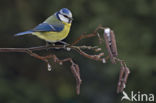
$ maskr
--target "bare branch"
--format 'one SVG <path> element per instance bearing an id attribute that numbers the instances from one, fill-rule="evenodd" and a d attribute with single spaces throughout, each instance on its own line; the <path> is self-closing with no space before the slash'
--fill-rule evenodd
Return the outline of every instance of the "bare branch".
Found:
<path id="1" fill-rule="evenodd" d="M 80 92 L 80 86 L 82 81 L 80 77 L 79 68 L 79 66 L 73 62 L 74 61 L 70 58 L 68 58 L 61 60 L 55 55 L 50 54 L 50 55 L 45 56 L 41 56 L 37 54 L 32 52 L 33 51 L 28 50 L 27 53 L 32 56 L 43 61 L 47 63 L 47 65 L 51 67 L 49 62 L 48 59 L 54 59 L 52 60 L 56 63 L 59 63 L 61 66 L 64 62 L 68 62 L 69 61 L 72 65 L 71 66 L 71 70 L 74 75 L 74 76 L 76 79 L 77 86 L 76 87 L 76 91 L 79 96 Z"/>
<path id="2" fill-rule="evenodd" d="M 115 63 L 119 62 L 121 66 L 120 69 L 120 74 L 117 89 L 117 93 L 119 93 L 123 91 L 126 86 L 127 80 L 130 72 L 124 61 L 119 59 L 117 56 L 118 56 L 118 53 L 117 48 L 115 35 L 113 31 L 109 28 L 102 27 L 101 25 L 97 27 L 93 33 L 88 34 L 84 34 L 82 35 L 70 44 L 68 45 L 51 45 L 47 47 L 48 46 L 42 46 L 27 48 L 0 48 L 0 52 L 21 52 L 29 54 L 29 55 L 45 62 L 47 64 L 49 72 L 51 70 L 51 66 L 49 62 L 49 59 L 52 59 L 54 63 L 59 63 L 57 64 L 63 65 L 64 62 L 70 62 L 71 64 L 71 70 L 76 80 L 76 93 L 79 94 L 80 94 L 80 86 L 82 81 L 80 77 L 80 74 L 79 65 L 74 62 L 71 57 L 66 58 L 61 60 L 53 53 L 45 56 L 41 56 L 33 52 L 37 51 L 53 49 L 61 49 L 69 51 L 72 50 L 76 51 L 78 53 L 83 56 L 92 60 L 99 61 L 105 63 L 109 58 L 112 63 L 113 64 L 117 64 Z M 99 42 L 99 44 L 102 44 L 104 40 L 105 41 L 103 45 L 104 46 L 106 46 L 107 51 L 109 55 L 104 57 L 104 51 L 98 46 L 89 46 L 83 45 L 79 46 L 75 44 L 77 44 L 83 39 L 92 38 L 90 37 L 94 37 L 96 36 Z M 91 51 L 91 50 L 96 54 L 89 54 L 84 50 Z M 98 31 L 100 30 L 103 30 L 103 35 L 101 36 Z"/>
<path id="3" fill-rule="evenodd" d="M 117 48 L 116 44 L 116 40 L 114 32 L 111 30 L 110 32 L 111 42 L 111 46 L 110 46 L 113 56 L 116 57 L 118 56 Z"/>

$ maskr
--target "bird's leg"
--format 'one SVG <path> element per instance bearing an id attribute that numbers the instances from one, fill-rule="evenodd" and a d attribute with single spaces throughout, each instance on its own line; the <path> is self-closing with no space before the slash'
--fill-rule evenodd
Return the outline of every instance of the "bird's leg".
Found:
<path id="1" fill-rule="evenodd" d="M 49 46 L 49 42 L 46 41 L 46 48 L 50 47 Z"/>
<path id="2" fill-rule="evenodd" d="M 46 41 L 46 48 L 48 51 L 48 47 L 51 45 L 55 46 L 55 43 L 53 43 Z"/>
<path id="3" fill-rule="evenodd" d="M 65 49 L 67 47 L 65 46 L 71 45 L 63 41 L 58 41 L 58 42 L 63 44 L 64 46 Z"/>
<path id="4" fill-rule="evenodd" d="M 65 45 L 69 45 L 69 44 L 63 41 L 59 41 L 57 42 L 61 43 Z"/>

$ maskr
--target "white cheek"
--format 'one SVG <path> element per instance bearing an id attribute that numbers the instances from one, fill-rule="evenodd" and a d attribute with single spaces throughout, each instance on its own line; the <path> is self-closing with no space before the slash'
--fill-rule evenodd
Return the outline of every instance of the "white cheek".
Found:
<path id="1" fill-rule="evenodd" d="M 60 20 L 67 23 L 69 22 L 69 19 L 65 17 L 64 16 L 59 14 Z"/>

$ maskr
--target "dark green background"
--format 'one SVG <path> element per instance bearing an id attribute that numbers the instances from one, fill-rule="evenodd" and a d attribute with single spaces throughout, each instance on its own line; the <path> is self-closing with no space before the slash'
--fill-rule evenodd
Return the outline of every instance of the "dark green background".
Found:
<path id="1" fill-rule="evenodd" d="M 156 0 L 0 0 L 0 47 L 28 47 L 44 45 L 44 41 L 30 35 L 19 37 L 12 36 L 16 33 L 30 29 L 43 21 L 49 16 L 60 9 L 64 7 L 68 8 L 72 11 L 74 19 L 70 34 L 65 41 L 69 43 L 73 41 L 83 33 L 85 32 L 90 33 L 100 24 L 113 29 L 116 35 L 118 50 L 120 58 L 126 60 L 126 62 L 131 71 L 130 77 L 128 80 L 126 91 L 129 96 L 131 91 L 145 93 L 151 93 L 156 94 L 156 39 Z M 114 65 L 109 62 L 106 64 L 90 60 L 74 52 L 65 52 L 61 50 L 48 51 L 55 54 L 60 58 L 71 57 L 80 67 L 81 77 L 83 81 L 81 88 L 81 93 L 78 97 L 75 92 L 75 80 L 70 70 L 70 65 L 68 62 L 63 66 L 53 64 L 53 71 L 48 73 L 46 64 L 43 62 L 23 53 L 0 53 L 0 103 L 120 103 L 120 101 L 122 94 L 116 94 L 116 88 L 118 80 L 120 65 Z M 80 44 L 91 45 L 96 45 L 97 41 L 91 39 L 80 41 Z M 44 55 L 47 51 L 43 51 L 39 53 Z"/>

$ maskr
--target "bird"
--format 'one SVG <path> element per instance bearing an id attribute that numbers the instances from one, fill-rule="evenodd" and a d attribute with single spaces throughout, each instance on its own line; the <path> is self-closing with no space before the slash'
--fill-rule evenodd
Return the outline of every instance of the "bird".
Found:
<path id="1" fill-rule="evenodd" d="M 44 21 L 32 29 L 22 32 L 15 34 L 15 36 L 20 36 L 30 34 L 37 36 L 39 38 L 51 43 L 60 42 L 64 44 L 65 42 L 61 41 L 67 37 L 70 31 L 71 25 L 73 20 L 72 13 L 69 9 L 65 8 L 63 8 L 59 10 L 49 17 Z"/>

